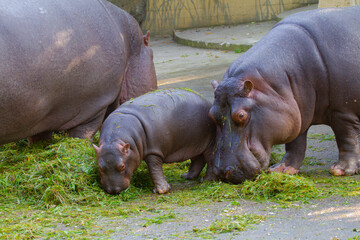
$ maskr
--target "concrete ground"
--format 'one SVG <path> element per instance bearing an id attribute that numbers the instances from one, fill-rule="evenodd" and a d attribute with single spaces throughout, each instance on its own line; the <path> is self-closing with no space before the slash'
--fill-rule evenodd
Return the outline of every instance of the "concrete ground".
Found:
<path id="1" fill-rule="evenodd" d="M 144 215 L 124 220 L 125 231 L 121 231 L 114 234 L 114 239 L 167 239 L 190 238 L 185 232 L 191 232 L 194 227 L 203 228 L 223 215 L 228 213 L 237 214 L 251 213 L 264 215 L 269 218 L 252 229 L 234 235 L 230 233 L 211 236 L 215 239 L 342 239 L 351 239 L 356 236 L 360 236 L 360 197 L 335 197 L 328 199 L 313 201 L 308 204 L 302 204 L 297 207 L 283 209 L 276 204 L 270 203 L 258 203 L 251 201 L 239 200 L 240 206 L 233 206 L 229 203 L 224 202 L 207 205 L 202 208 L 186 207 L 179 207 L 174 210 L 182 219 L 144 228 L 142 219 Z M 151 45 L 154 52 L 154 60 L 158 78 L 159 88 L 188 87 L 199 92 L 209 100 L 213 102 L 213 91 L 211 85 L 213 79 L 221 81 L 226 70 L 233 61 L 241 55 L 232 51 L 222 51 L 218 50 L 194 48 L 177 44 L 170 38 L 162 38 L 160 39 L 152 39 Z M 189 30 L 189 36 L 198 41 L 207 41 L 203 39 L 211 36 L 211 41 L 221 43 L 230 31 L 234 42 L 240 39 L 248 39 L 247 44 L 252 44 L 259 40 L 271 27 L 275 22 L 266 23 L 256 23 L 239 27 L 243 29 L 253 29 L 246 34 L 242 31 L 233 31 L 237 27 L 227 28 L 218 27 L 207 30 Z M 323 165 L 319 166 L 308 166 L 301 168 L 301 172 L 310 171 L 314 168 L 329 169 L 332 164 L 337 161 L 338 152 L 335 141 L 322 142 L 309 138 L 306 156 L 310 159 L 322 161 Z M 331 128 L 325 126 L 313 126 L 308 134 L 332 134 Z"/>

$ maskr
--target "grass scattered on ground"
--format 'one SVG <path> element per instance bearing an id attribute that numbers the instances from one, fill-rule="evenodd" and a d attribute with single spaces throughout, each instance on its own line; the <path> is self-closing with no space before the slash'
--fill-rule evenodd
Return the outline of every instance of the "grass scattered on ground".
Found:
<path id="1" fill-rule="evenodd" d="M 143 225 L 143 227 L 146 227 L 152 224 L 160 224 L 164 222 L 164 220 L 172 219 L 176 219 L 177 217 L 175 213 L 171 212 L 164 214 L 151 218 L 145 218 L 141 219 L 146 221 Z"/>
<path id="2" fill-rule="evenodd" d="M 235 205 L 240 198 L 252 199 L 258 201 L 272 201 L 283 203 L 298 201 L 302 202 L 334 195 L 346 196 L 360 196 L 360 182 L 358 176 L 348 177 L 331 177 L 327 171 L 321 172 L 317 170 L 293 176 L 282 174 L 261 174 L 253 181 L 247 181 L 240 185 L 234 185 L 221 182 L 199 182 L 200 178 L 193 181 L 186 180 L 179 177 L 189 169 L 189 161 L 180 163 L 164 164 L 164 173 L 172 188 L 172 192 L 165 195 L 152 194 L 153 187 L 146 164 L 142 163 L 138 170 L 134 173 L 130 188 L 116 196 L 105 194 L 99 185 L 99 176 L 94 151 L 90 143 L 85 140 L 68 138 L 62 135 L 54 135 L 54 140 L 45 143 L 28 146 L 26 140 L 11 143 L 0 146 L 0 238 L 14 238 L 18 239 L 37 238 L 75 238 L 105 237 L 110 236 L 115 230 L 108 225 L 104 228 L 104 219 L 117 221 L 121 218 L 149 215 L 158 212 L 165 211 L 170 212 L 178 206 L 198 206 L 216 202 L 227 201 Z M 283 153 L 275 153 L 271 156 L 278 162 L 281 158 Z M 155 216 L 154 221 L 165 221 L 170 218 L 159 219 Z M 332 138 L 325 136 L 320 136 L 320 140 Z M 237 228 L 228 223 L 230 229 Z"/>
<path id="3" fill-rule="evenodd" d="M 260 215 L 250 214 L 245 214 L 241 215 L 234 215 L 226 216 L 219 220 L 217 220 L 210 225 L 209 227 L 201 229 L 197 228 L 193 228 L 193 232 L 197 235 L 199 236 L 203 235 L 222 234 L 220 233 L 239 232 L 244 231 L 250 228 L 251 228 L 251 226 L 255 224 L 259 224 L 260 222 L 265 221 L 266 217 Z"/>

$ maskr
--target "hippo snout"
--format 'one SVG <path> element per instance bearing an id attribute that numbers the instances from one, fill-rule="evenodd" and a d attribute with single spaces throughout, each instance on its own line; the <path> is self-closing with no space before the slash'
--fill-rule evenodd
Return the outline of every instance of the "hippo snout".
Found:
<path id="1" fill-rule="evenodd" d="M 242 171 L 239 169 L 233 166 L 228 166 L 223 170 L 222 170 L 215 168 L 215 173 L 222 181 L 231 183 L 238 184 L 242 183 L 245 179 Z"/>
<path id="2" fill-rule="evenodd" d="M 127 189 L 129 187 L 123 187 L 118 186 L 114 187 L 103 187 L 103 188 L 107 193 L 112 195 L 116 195 L 123 191 Z"/>
<path id="3" fill-rule="evenodd" d="M 108 181 L 108 179 L 104 178 L 102 178 L 101 181 L 101 185 L 104 191 L 109 194 L 114 195 L 116 195 L 125 190 L 130 186 L 130 179 L 124 178 L 119 181 Z"/>
<path id="4" fill-rule="evenodd" d="M 122 190 L 120 187 L 110 188 L 112 187 L 104 187 L 104 189 L 108 194 L 115 195 L 119 194 Z"/>
<path id="5" fill-rule="evenodd" d="M 239 184 L 245 181 L 245 178 L 243 173 L 241 169 L 235 168 L 231 166 L 225 169 L 224 176 L 227 182 L 229 182 L 235 184 Z"/>

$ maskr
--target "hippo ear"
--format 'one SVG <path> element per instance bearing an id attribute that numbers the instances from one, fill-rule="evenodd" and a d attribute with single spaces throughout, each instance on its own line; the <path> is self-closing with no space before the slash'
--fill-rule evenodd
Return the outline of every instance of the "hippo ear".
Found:
<path id="1" fill-rule="evenodd" d="M 143 37 L 144 42 L 145 46 L 148 46 L 150 41 L 150 31 L 148 30 L 147 32 Z"/>
<path id="2" fill-rule="evenodd" d="M 214 90 L 214 92 L 215 92 L 217 88 L 219 85 L 219 84 L 216 80 L 212 80 L 212 82 L 211 83 Z"/>
<path id="3" fill-rule="evenodd" d="M 129 143 L 125 143 L 125 144 L 118 143 L 118 150 L 124 154 L 126 154 L 124 155 L 128 154 L 129 149 L 130 147 Z"/>
<path id="4" fill-rule="evenodd" d="M 245 80 L 244 83 L 243 87 L 242 92 L 245 96 L 249 96 L 250 92 L 252 91 L 254 87 L 253 83 L 249 80 Z"/>
<path id="5" fill-rule="evenodd" d="M 101 149 L 101 147 L 99 147 L 94 144 L 92 144 L 95 150 L 97 157 L 100 153 Z"/>

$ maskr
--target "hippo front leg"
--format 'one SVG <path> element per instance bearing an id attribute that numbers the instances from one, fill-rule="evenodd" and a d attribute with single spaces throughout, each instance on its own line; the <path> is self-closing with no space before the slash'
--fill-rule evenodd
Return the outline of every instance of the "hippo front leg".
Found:
<path id="1" fill-rule="evenodd" d="M 211 149 L 206 150 L 204 153 L 204 157 L 206 161 L 207 166 L 206 171 L 205 177 L 204 177 L 203 181 L 213 181 L 217 180 L 216 176 L 214 172 L 214 160 L 215 156 L 214 152 L 211 147 Z"/>
<path id="2" fill-rule="evenodd" d="M 275 171 L 276 172 L 281 172 L 291 174 L 297 174 L 301 166 L 304 159 L 305 155 L 307 141 L 307 131 L 304 132 L 304 133 L 300 135 L 291 142 L 285 144 L 285 148 L 286 152 L 284 156 L 280 162 L 270 167 L 269 170 L 271 172 Z"/>
<path id="3" fill-rule="evenodd" d="M 155 186 L 154 191 L 152 192 L 161 194 L 168 193 L 170 190 L 170 186 L 166 180 L 164 175 L 163 172 L 162 163 L 163 165 L 163 161 L 160 157 L 153 155 L 149 155 L 151 156 L 146 157 L 145 162 L 146 162 L 149 169 L 150 175 L 153 182 Z"/>
<path id="4" fill-rule="evenodd" d="M 354 175 L 360 168 L 360 122 L 358 116 L 353 114 L 336 112 L 338 113 L 333 114 L 332 119 L 331 126 L 335 134 L 336 139 L 339 151 L 339 159 L 337 163 L 331 167 L 330 172 L 333 175 L 337 176 L 350 175 Z"/>
<path id="5" fill-rule="evenodd" d="M 198 177 L 206 163 L 203 155 L 199 155 L 201 156 L 197 156 L 191 159 L 191 163 L 188 172 L 182 175 L 182 177 L 188 180 L 194 179 L 194 178 Z"/>

